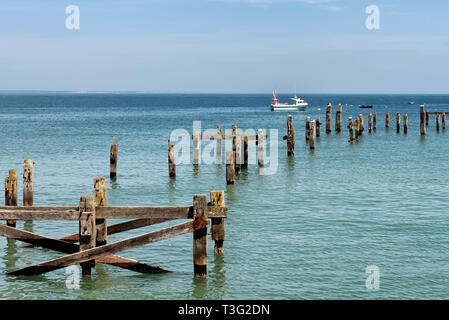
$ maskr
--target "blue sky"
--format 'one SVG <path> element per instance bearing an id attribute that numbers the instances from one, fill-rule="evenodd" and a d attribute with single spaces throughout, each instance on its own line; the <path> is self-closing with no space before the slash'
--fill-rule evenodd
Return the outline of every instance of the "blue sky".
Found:
<path id="1" fill-rule="evenodd" d="M 144 91 L 152 92 L 265 93 L 275 89 L 282 92 L 315 93 L 449 93 L 449 0 L 421 1 L 409 0 L 181 0 L 75 1 L 47 0 L 37 1 L 1 0 L 0 8 L 0 90 Z M 67 30 L 65 26 L 66 7 L 72 4 L 80 7 L 80 30 Z M 376 4 L 380 9 L 380 30 L 367 30 L 365 7 Z"/>

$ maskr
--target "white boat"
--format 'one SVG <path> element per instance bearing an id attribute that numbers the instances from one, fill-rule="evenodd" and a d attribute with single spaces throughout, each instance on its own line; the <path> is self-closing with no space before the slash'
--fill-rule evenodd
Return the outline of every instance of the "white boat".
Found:
<path id="1" fill-rule="evenodd" d="M 308 104 L 307 102 L 299 98 L 295 95 L 291 100 L 295 101 L 294 102 L 293 104 L 283 103 L 279 103 L 279 99 L 277 99 L 275 91 L 273 91 L 273 100 L 271 104 L 271 110 L 274 111 L 305 111 Z"/>

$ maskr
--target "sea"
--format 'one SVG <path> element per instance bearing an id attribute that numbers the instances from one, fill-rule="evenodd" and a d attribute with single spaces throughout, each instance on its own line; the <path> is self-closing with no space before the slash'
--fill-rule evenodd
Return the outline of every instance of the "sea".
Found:
<path id="1" fill-rule="evenodd" d="M 122 256 L 175 272 L 166 274 L 142 274 L 98 263 L 89 277 L 79 276 L 79 266 L 64 268 L 37 276 L 6 276 L 8 272 L 65 255 L 48 249 L 26 247 L 22 241 L 0 238 L 0 299 L 288 299 L 449 299 L 449 129 L 436 131 L 435 115 L 430 116 L 426 137 L 421 136 L 419 128 L 419 105 L 431 111 L 449 111 L 449 95 L 329 94 L 297 94 L 310 104 L 305 112 L 271 112 L 271 94 L 194 94 L 2 92 L 0 96 L 0 176 L 7 177 L 10 169 L 17 169 L 19 206 L 22 204 L 23 159 L 34 159 L 34 206 L 77 206 L 81 195 L 93 195 L 93 178 L 105 176 L 107 184 L 107 201 L 110 206 L 190 206 L 196 193 L 209 195 L 211 190 L 223 190 L 228 211 L 223 256 L 214 256 L 214 242 L 208 236 L 207 279 L 196 279 L 193 272 L 192 233 L 117 253 Z M 223 126 L 223 132 L 235 124 L 243 133 L 263 129 L 267 135 L 266 158 L 266 172 L 257 165 L 254 141 L 250 143 L 250 165 L 236 177 L 233 185 L 226 185 L 226 165 L 203 161 L 197 167 L 191 164 L 191 135 L 200 123 L 202 133 Z M 17 221 L 17 228 L 56 238 L 78 232 L 78 221 Z M 305 140 L 306 117 L 324 122 L 327 103 L 332 103 L 332 133 L 326 134 L 323 124 L 314 150 L 310 150 Z M 157 230 L 186 220 L 177 220 L 108 236 L 109 243 Z M 185 152 L 176 156 L 184 161 L 176 166 L 176 179 L 168 176 L 167 139 Z M 348 117 L 355 117 L 364 114 L 365 131 L 358 141 L 349 144 Z M 118 140 L 118 165 L 116 182 L 109 179 L 109 150 L 114 140 Z M 293 116 L 295 131 L 294 156 L 287 157 L 286 126 L 288 114 Z M 335 133 L 335 112 L 339 103 L 343 106 L 342 131 Z M 377 130 L 368 133 L 368 114 L 378 113 Z M 214 141 L 202 141 L 201 148 L 205 160 L 214 148 Z M 408 114 L 408 133 L 404 134 L 402 128 L 403 114 Z M 401 131 L 396 133 L 396 113 L 401 113 Z M 279 94 L 280 102 L 287 101 L 293 94 Z M 385 113 L 390 111 L 390 128 L 385 127 Z M 225 151 L 233 147 L 227 143 L 223 145 L 223 162 Z M 358 105 L 373 105 L 373 109 L 360 109 Z M 109 219 L 109 225 L 124 221 Z"/>

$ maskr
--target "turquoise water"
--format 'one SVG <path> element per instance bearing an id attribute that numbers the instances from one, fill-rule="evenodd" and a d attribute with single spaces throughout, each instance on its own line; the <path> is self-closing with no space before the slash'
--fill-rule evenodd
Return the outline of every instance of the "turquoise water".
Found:
<path id="1" fill-rule="evenodd" d="M 188 234 L 120 253 L 125 256 L 181 274 L 144 275 L 98 264 L 91 277 L 82 279 L 78 290 L 66 288 L 67 273 L 64 269 L 33 277 L 6 277 L 6 272 L 61 256 L 56 252 L 39 248 L 24 248 L 22 242 L 0 238 L 0 299 L 341 299 L 449 299 L 449 225 L 448 208 L 449 154 L 448 131 L 435 131 L 435 118 L 431 115 L 426 138 L 419 136 L 419 104 L 425 103 L 428 110 L 449 111 L 449 95 L 304 95 L 310 106 L 307 112 L 292 113 L 296 131 L 295 157 L 287 158 L 284 140 L 287 113 L 271 113 L 268 107 L 270 95 L 150 95 L 126 94 L 1 94 L 0 99 L 0 127 L 2 131 L 0 162 L 0 175 L 7 176 L 9 169 L 17 169 L 20 185 L 24 158 L 35 159 L 35 205 L 77 205 L 80 195 L 93 194 L 93 177 L 107 177 L 109 205 L 191 205 L 194 194 L 208 194 L 212 190 L 224 190 L 229 217 L 226 221 L 225 253 L 223 257 L 213 257 L 213 241 L 208 241 L 208 279 L 193 279 L 192 235 Z M 177 179 L 169 179 L 167 164 L 167 141 L 173 129 L 185 129 L 192 133 L 192 122 L 201 119 L 203 130 L 220 125 L 228 129 L 234 124 L 243 129 L 279 129 L 278 169 L 274 175 L 260 175 L 256 164 L 251 165 L 237 177 L 234 185 L 226 186 L 224 165 L 177 165 Z M 333 103 L 333 127 L 337 103 L 343 103 L 343 131 L 326 135 L 323 128 L 313 153 L 304 142 L 305 116 L 324 119 L 327 102 Z M 350 146 L 346 126 L 348 116 L 363 113 L 367 127 L 368 113 L 378 111 L 378 129 L 370 135 L 367 129 L 360 141 Z M 49 236 L 58 237 L 77 232 L 77 222 L 37 221 L 25 224 L 25 229 Z M 109 147 L 115 138 L 119 141 L 118 178 L 116 184 L 109 180 Z M 380 268 L 380 286 L 378 290 L 367 290 L 365 268 L 374 264 Z M 395 112 L 409 115 L 408 135 L 395 132 Z M 157 229 L 172 222 L 109 236 L 110 242 Z M 390 130 L 384 128 L 385 111 L 391 111 Z M 374 104 L 374 109 L 361 109 L 344 105 Z M 416 105 L 408 105 L 407 101 L 416 101 Z M 19 187 L 19 203 L 23 195 Z M 281 95 L 281 102 L 289 97 Z"/>

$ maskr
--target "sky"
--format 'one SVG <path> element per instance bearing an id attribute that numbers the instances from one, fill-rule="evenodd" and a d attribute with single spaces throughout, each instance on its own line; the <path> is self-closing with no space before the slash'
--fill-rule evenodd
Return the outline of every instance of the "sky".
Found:
<path id="1" fill-rule="evenodd" d="M 270 93 L 274 88 L 279 92 L 317 93 L 449 93 L 449 0 L 443 0 L 252 0 L 69 0 L 14 1 L 1 0 L 0 5 L 0 90 L 101 91 L 139 91 L 161 93 Z M 70 5 L 79 6 L 79 30 L 66 29 L 66 8 Z M 379 8 L 379 29 L 370 30 L 366 26 L 367 15 L 366 8 L 372 4 Z"/>

